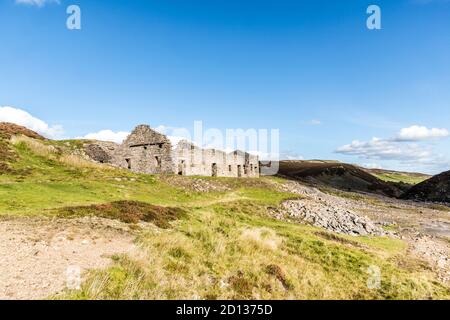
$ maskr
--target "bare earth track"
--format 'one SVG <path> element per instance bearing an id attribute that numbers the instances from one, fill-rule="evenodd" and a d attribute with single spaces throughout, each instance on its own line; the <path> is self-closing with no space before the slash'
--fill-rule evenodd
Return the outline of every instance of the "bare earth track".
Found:
<path id="1" fill-rule="evenodd" d="M 113 254 L 130 253 L 136 249 L 133 243 L 134 238 L 127 230 L 126 225 L 116 221 L 96 218 L 68 219 L 18 218 L 1 218 L 0 223 L 0 299 L 43 299 L 48 298 L 67 288 L 68 280 L 68 269 L 73 268 L 79 268 L 82 278 L 86 270 L 106 267 L 111 261 Z"/>

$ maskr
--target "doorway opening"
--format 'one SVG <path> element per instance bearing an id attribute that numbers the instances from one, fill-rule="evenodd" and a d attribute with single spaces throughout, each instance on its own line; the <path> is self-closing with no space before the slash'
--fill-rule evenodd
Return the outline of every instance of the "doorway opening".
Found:
<path id="1" fill-rule="evenodd" d="M 155 156 L 155 165 L 157 168 L 161 168 L 161 158 L 157 156 Z"/>
<path id="2" fill-rule="evenodd" d="M 179 163 L 178 168 L 178 175 L 185 175 L 185 160 L 181 160 Z"/>

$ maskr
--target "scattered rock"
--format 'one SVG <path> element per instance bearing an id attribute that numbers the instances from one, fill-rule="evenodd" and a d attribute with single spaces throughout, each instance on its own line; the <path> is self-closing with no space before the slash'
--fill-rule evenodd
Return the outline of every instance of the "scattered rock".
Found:
<path id="1" fill-rule="evenodd" d="M 98 144 L 87 144 L 84 146 L 84 150 L 88 157 L 92 158 L 91 159 L 100 163 L 110 163 L 111 161 L 111 157 L 105 149 L 104 147 Z"/>
<path id="2" fill-rule="evenodd" d="M 450 250 L 448 246 L 445 242 L 436 237 L 420 234 L 416 236 L 409 238 L 410 246 L 412 253 L 417 255 L 421 257 L 429 263 L 437 273 L 440 279 L 444 282 L 450 284 Z"/>
<path id="3" fill-rule="evenodd" d="M 327 205 L 319 202 L 315 202 L 300 200 L 291 200 L 283 202 L 281 210 L 279 209 L 281 216 L 286 216 L 291 219 L 307 223 L 331 231 L 342 234 L 346 234 L 354 236 L 361 236 L 370 235 L 383 236 L 387 234 L 384 230 L 376 226 L 370 219 L 359 216 L 351 211 Z"/>
<path id="4" fill-rule="evenodd" d="M 160 175 L 159 179 L 171 185 L 176 187 L 180 187 L 186 190 L 191 191 L 204 193 L 215 192 L 224 192 L 232 190 L 229 187 L 217 180 L 212 180 L 197 178 L 184 177 L 169 175 Z"/>
<path id="5" fill-rule="evenodd" d="M 329 230 L 337 233 L 358 236 L 370 235 L 381 236 L 389 235 L 390 233 L 384 230 L 369 219 L 358 214 L 349 209 L 352 206 L 344 199 L 328 195 L 316 189 L 305 186 L 297 182 L 291 181 L 278 187 L 283 191 L 301 195 L 304 199 L 285 201 L 280 208 L 273 210 L 274 216 L 279 219 L 286 219 L 293 220 L 309 224 Z"/>

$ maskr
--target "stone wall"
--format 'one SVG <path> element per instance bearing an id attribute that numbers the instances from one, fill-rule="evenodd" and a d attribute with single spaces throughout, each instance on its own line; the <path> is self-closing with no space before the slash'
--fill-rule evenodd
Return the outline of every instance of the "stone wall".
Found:
<path id="1" fill-rule="evenodd" d="M 153 130 L 148 125 L 141 125 L 136 127 L 133 131 L 121 145 L 104 142 L 96 142 L 85 146 L 86 153 L 94 160 L 101 162 L 100 160 L 108 158 L 104 154 L 108 154 L 110 160 L 106 162 L 118 167 L 130 170 L 134 172 L 150 174 L 173 173 L 172 148 L 170 140 L 165 136 Z"/>
<path id="2" fill-rule="evenodd" d="M 121 145 L 110 142 L 104 142 L 98 141 L 85 145 L 86 154 L 92 159 L 98 162 L 106 163 L 135 172 L 151 174 L 170 173 L 191 176 L 195 175 L 202 176 L 241 177 L 259 177 L 259 164 L 258 157 L 242 151 L 236 151 L 229 153 L 213 149 L 202 149 L 185 140 L 180 142 L 174 149 L 166 136 L 155 131 L 146 125 L 137 126 Z"/>
<path id="3" fill-rule="evenodd" d="M 115 160 L 116 164 L 123 168 L 129 169 L 134 172 L 151 174 L 168 173 L 173 173 L 172 150 L 172 146 L 170 140 L 165 136 L 153 130 L 148 125 L 140 125 L 133 130 L 133 131 L 118 149 L 115 154 Z"/>
<path id="4" fill-rule="evenodd" d="M 202 149 L 187 141 L 181 141 L 175 149 L 173 158 L 175 163 L 176 174 L 190 176 L 194 175 L 205 176 L 236 177 L 259 177 L 259 162 L 257 157 L 241 151 L 236 151 L 231 153 L 227 153 L 219 150 L 211 149 Z"/>
<path id="5" fill-rule="evenodd" d="M 88 157 L 97 162 L 102 163 L 111 163 L 113 158 L 112 156 L 113 152 L 120 146 L 118 144 L 100 141 L 99 141 L 85 145 L 85 152 Z"/>

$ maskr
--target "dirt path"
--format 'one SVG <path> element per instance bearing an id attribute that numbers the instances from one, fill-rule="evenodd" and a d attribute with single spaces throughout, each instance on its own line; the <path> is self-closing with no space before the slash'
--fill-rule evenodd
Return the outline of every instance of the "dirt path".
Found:
<path id="1" fill-rule="evenodd" d="M 3 218 L 0 221 L 0 299 L 44 299 L 54 295 L 67 288 L 76 288 L 79 278 L 82 282 L 86 270 L 106 267 L 111 261 L 111 256 L 116 254 L 133 252 L 136 248 L 133 243 L 134 237 L 127 230 L 127 226 L 118 222 L 104 219 L 88 218 L 67 220 L 59 219 L 54 220 L 38 218 L 7 219 Z"/>

